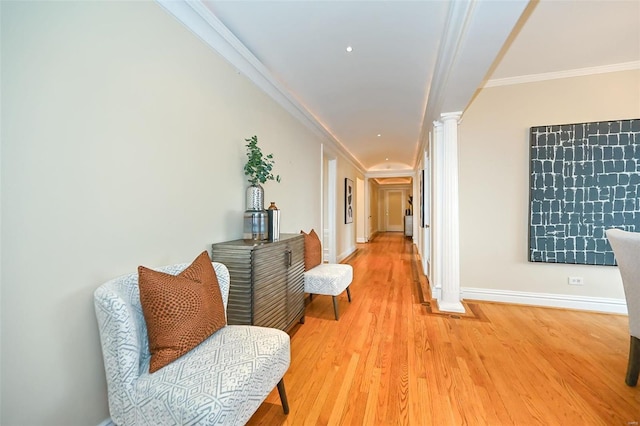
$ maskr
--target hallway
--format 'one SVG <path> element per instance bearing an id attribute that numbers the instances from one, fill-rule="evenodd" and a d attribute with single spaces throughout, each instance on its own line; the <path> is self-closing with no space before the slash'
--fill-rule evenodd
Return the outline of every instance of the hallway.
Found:
<path id="1" fill-rule="evenodd" d="M 346 261 L 354 266 L 354 280 L 351 287 L 353 301 L 349 304 L 345 293 L 339 297 L 340 321 L 334 321 L 331 296 L 316 296 L 307 307 L 305 324 L 292 329 L 292 361 L 285 381 L 291 412 L 285 417 L 276 391 L 272 392 L 248 424 L 371 425 L 463 425 L 543 424 L 547 425 L 622 424 L 640 420 L 640 388 L 629 388 L 624 383 L 628 346 L 627 320 L 626 316 L 481 302 L 465 302 L 469 314 L 459 316 L 433 313 L 422 294 L 412 242 L 399 233 L 382 233 L 366 244 L 358 244 L 357 252 Z"/>

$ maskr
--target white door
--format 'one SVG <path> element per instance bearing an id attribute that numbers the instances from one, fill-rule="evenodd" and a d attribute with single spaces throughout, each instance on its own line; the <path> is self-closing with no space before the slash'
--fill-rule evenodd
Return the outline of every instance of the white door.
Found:
<path id="1" fill-rule="evenodd" d="M 385 193 L 385 230 L 388 232 L 404 232 L 404 190 L 387 190 Z"/>
<path id="2" fill-rule="evenodd" d="M 356 243 L 363 243 L 367 242 L 365 234 L 365 226 L 366 222 L 365 217 L 365 187 L 364 180 L 356 177 L 356 230 L 357 228 L 356 237 Z"/>
<path id="3" fill-rule="evenodd" d="M 423 242 L 423 254 L 422 252 L 423 270 L 426 276 L 431 276 L 431 226 L 431 177 L 430 158 L 425 158 L 424 173 L 424 185 L 423 194 L 424 198 L 422 201 L 424 209 L 423 211 L 424 219 Z"/>

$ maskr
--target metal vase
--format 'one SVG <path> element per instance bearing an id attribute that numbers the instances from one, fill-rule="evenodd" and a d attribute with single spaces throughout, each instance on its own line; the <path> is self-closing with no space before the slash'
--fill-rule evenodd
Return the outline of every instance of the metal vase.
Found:
<path id="1" fill-rule="evenodd" d="M 262 241 L 268 239 L 268 217 L 267 212 L 263 210 L 264 211 L 246 211 L 244 214 L 244 222 L 243 239 L 247 240 Z"/>
<path id="2" fill-rule="evenodd" d="M 260 211 L 264 210 L 264 190 L 262 186 L 258 184 L 252 184 L 247 188 L 246 193 L 246 211 Z"/>
<path id="3" fill-rule="evenodd" d="M 280 209 L 271 209 L 271 208 L 267 210 L 268 218 L 268 241 L 280 241 Z"/>

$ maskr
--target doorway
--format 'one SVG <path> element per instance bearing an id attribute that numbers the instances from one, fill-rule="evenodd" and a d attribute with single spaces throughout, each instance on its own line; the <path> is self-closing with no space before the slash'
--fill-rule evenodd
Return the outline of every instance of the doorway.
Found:
<path id="1" fill-rule="evenodd" d="M 426 156 L 425 157 L 424 171 L 422 172 L 424 176 L 422 199 L 424 221 L 422 246 L 422 265 L 424 273 L 429 277 L 432 277 L 431 272 L 431 249 L 432 245 L 431 224 L 432 220 L 431 205 L 431 172 L 430 157 Z"/>
<path id="2" fill-rule="evenodd" d="M 337 159 L 323 150 L 322 157 L 322 184 L 323 210 L 322 214 L 323 222 L 322 237 L 321 235 L 323 251 L 322 256 L 324 262 L 333 263 L 337 263 L 336 246 L 336 228 L 337 224 L 336 219 L 337 175 Z"/>
<path id="3" fill-rule="evenodd" d="M 356 178 L 356 243 L 367 243 L 367 237 L 365 232 L 366 224 L 365 184 L 364 179 Z"/>
<path id="4" fill-rule="evenodd" d="M 385 219 L 385 230 L 388 232 L 403 232 L 404 228 L 404 206 L 405 190 L 386 190 L 385 193 L 384 205 L 385 213 L 384 215 Z"/>

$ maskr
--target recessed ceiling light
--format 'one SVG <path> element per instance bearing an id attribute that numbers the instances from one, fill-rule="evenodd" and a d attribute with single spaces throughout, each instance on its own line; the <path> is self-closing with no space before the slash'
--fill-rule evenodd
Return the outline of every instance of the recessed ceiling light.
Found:
<path id="1" fill-rule="evenodd" d="M 385 158 L 386 161 L 390 160 L 388 159 L 390 158 Z"/>
<path id="2" fill-rule="evenodd" d="M 377 134 L 378 137 L 381 137 L 381 134 Z"/>
<path id="3" fill-rule="evenodd" d="M 347 46 L 346 49 L 347 52 L 352 52 L 353 49 L 352 46 Z"/>

